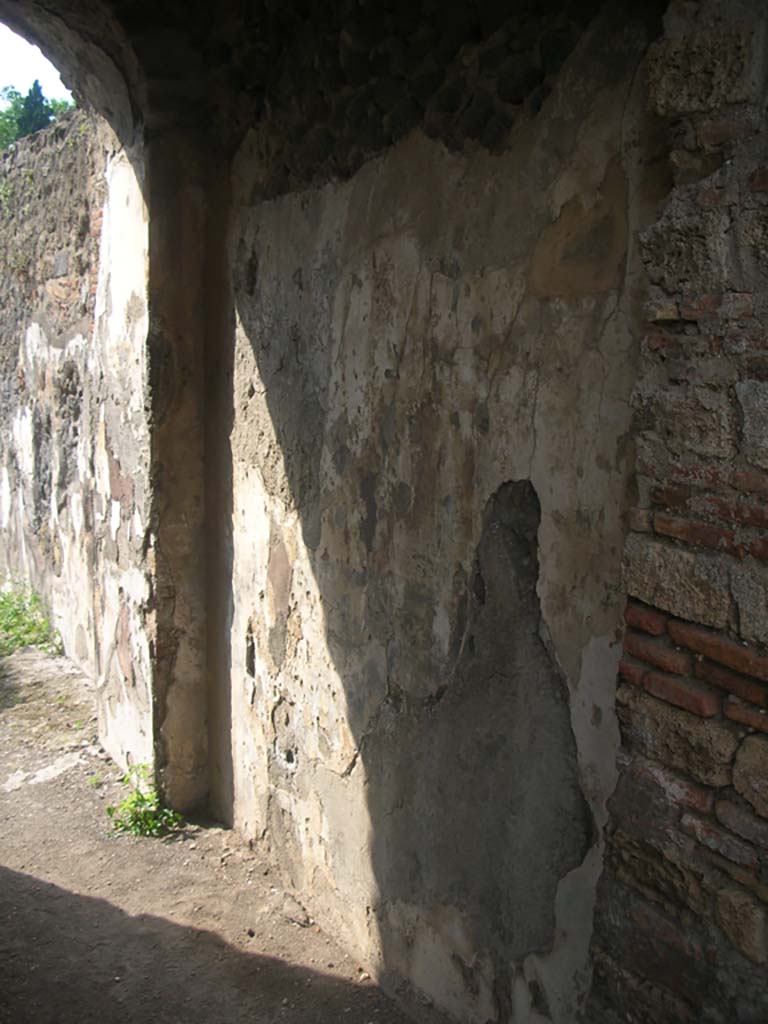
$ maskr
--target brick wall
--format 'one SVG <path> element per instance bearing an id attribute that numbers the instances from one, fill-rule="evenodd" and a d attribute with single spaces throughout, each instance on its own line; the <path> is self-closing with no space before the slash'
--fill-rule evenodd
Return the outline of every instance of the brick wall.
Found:
<path id="1" fill-rule="evenodd" d="M 764 16 L 751 4 L 671 4 L 664 37 L 650 57 L 650 101 L 666 126 L 673 187 L 656 223 L 643 236 L 643 256 L 648 279 L 645 333 L 636 395 L 638 501 L 631 514 L 623 567 L 629 597 L 616 700 L 622 739 L 620 782 L 612 801 L 606 867 L 599 894 L 594 945 L 595 975 L 590 1021 L 768 1021 L 768 927 L 768 531 L 768 168 L 768 148 L 762 125 Z"/>

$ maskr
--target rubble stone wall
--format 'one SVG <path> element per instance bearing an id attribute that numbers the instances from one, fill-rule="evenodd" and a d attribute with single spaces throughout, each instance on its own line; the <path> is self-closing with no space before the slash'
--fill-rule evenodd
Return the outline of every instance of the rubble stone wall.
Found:
<path id="1" fill-rule="evenodd" d="M 148 435 L 145 409 L 146 265 L 146 221 L 135 155 L 131 163 L 104 123 L 78 110 L 62 122 L 11 147 L 0 163 L 0 438 L 0 565 L 5 576 L 32 586 L 44 596 L 67 651 L 98 682 L 101 738 L 120 761 L 152 761 L 151 704 L 152 597 L 149 569 Z"/>
<path id="2" fill-rule="evenodd" d="M 765 14 L 753 4 L 675 4 L 667 14 L 665 35 L 650 55 L 650 101 L 667 125 L 674 185 L 657 222 L 643 234 L 641 250 L 649 284 L 639 374 L 635 392 L 638 496 L 624 553 L 624 576 L 629 595 L 617 703 L 622 735 L 620 782 L 611 803 L 607 868 L 600 888 L 595 944 L 594 1020 L 676 1022 L 762 1021 L 768 1018 L 765 972 L 768 961 L 768 536 L 768 350 L 765 343 L 768 320 L 768 146 L 764 118 L 766 97 Z"/>

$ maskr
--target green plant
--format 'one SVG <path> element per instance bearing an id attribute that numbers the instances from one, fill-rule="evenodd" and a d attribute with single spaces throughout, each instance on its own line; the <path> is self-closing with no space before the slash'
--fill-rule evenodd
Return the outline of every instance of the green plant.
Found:
<path id="1" fill-rule="evenodd" d="M 116 832 L 148 837 L 159 837 L 178 829 L 184 824 L 183 819 L 178 813 L 162 805 L 159 795 L 151 781 L 149 766 L 145 764 L 139 764 L 131 767 L 121 780 L 122 783 L 131 787 L 131 791 L 119 805 L 107 807 L 107 812 L 112 822 L 112 827 Z"/>
<path id="2" fill-rule="evenodd" d="M 96 773 L 96 774 L 89 776 L 87 780 L 88 785 L 95 789 L 100 788 L 103 784 L 104 781 L 100 773 Z"/>
<path id="3" fill-rule="evenodd" d="M 0 151 L 8 148 L 14 142 L 47 126 L 73 108 L 73 104 L 66 100 L 46 100 L 39 83 L 36 79 L 25 97 L 11 85 L 0 89 Z"/>
<path id="4" fill-rule="evenodd" d="M 60 654 L 62 650 L 61 640 L 45 615 L 40 598 L 32 592 L 21 589 L 0 592 L 0 656 L 5 656 L 22 647 L 34 646 L 50 654 Z"/>

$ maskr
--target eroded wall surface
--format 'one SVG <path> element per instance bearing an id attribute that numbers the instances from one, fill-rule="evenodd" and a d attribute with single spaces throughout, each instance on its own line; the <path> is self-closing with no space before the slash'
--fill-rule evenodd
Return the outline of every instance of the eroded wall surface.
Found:
<path id="1" fill-rule="evenodd" d="M 68 653 L 97 680 L 101 738 L 120 763 L 152 760 L 150 649 L 153 619 L 149 549 L 148 436 L 146 418 L 146 224 L 137 157 L 128 158 L 104 124 L 78 111 L 56 126 L 20 142 L 3 155 L 0 171 L 0 347 L 2 401 L 0 409 L 0 564 L 5 575 L 32 586 L 44 596 Z"/>
<path id="2" fill-rule="evenodd" d="M 451 114 L 450 147 L 417 131 L 348 180 L 278 196 L 262 162 L 264 134 L 254 134 L 238 159 L 232 252 L 237 320 L 232 418 L 232 584 L 215 599 L 231 606 L 230 689 L 211 739 L 218 804 L 249 837 L 267 836 L 294 885 L 390 983 L 465 1021 L 573 1020 L 589 979 L 588 951 L 607 799 L 613 789 L 618 730 L 612 706 L 623 595 L 620 578 L 638 336 L 637 237 L 654 210 L 659 184 L 642 70 L 649 29 L 641 21 L 604 17 L 583 34 L 552 85 L 551 95 L 517 110 L 518 124 L 493 154 Z M 471 46 L 462 51 L 465 65 L 488 59 Z"/>
<path id="3" fill-rule="evenodd" d="M 100 674 L 104 730 L 117 756 L 148 760 L 154 739 L 164 790 L 185 806 L 210 795 L 215 812 L 270 849 L 301 898 L 426 1022 L 442 1012 L 467 1022 L 764 1022 L 766 1007 L 768 608 L 766 597 L 765 191 L 765 17 L 757 3 L 550 2 L 372 3 L 251 4 L 248 11 L 166 8 L 131 21 L 136 59 L 153 81 L 146 99 L 151 237 L 152 499 L 145 450 L 146 233 L 141 221 L 140 168 L 110 144 L 106 178 L 44 135 L 4 163 L 5 266 L 15 268 L 14 237 L 33 254 L 3 280 L 4 380 L 0 496 L 6 565 L 48 593 L 71 651 Z M 70 230 L 71 249 L 24 198 L 32 155 L 75 167 L 73 193 L 95 176 L 103 182 L 104 226 Z M 90 304 L 97 234 L 103 239 L 95 305 Z M 251 123 L 229 182 L 229 152 Z M 58 202 L 59 218 L 74 217 L 75 202 Z"/>

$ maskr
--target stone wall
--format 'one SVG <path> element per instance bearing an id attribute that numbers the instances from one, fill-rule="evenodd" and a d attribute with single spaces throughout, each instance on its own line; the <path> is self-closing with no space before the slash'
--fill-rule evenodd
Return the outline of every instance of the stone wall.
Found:
<path id="1" fill-rule="evenodd" d="M 149 568 L 148 438 L 145 409 L 146 267 L 146 226 L 135 156 L 131 164 L 104 123 L 78 111 L 55 126 L 18 143 L 2 156 L 0 171 L 0 443 L 0 566 L 5 575 L 27 583 L 43 594 L 68 653 L 98 681 L 101 738 L 119 761 L 152 761 L 150 637 L 153 611 Z"/>
<path id="2" fill-rule="evenodd" d="M 450 147 L 418 131 L 357 171 L 352 179 L 264 197 L 261 131 L 249 138 L 237 159 L 232 256 L 237 317 L 231 439 L 231 584 L 213 596 L 218 606 L 231 609 L 231 639 L 211 739 L 215 806 L 250 838 L 266 837 L 292 884 L 405 999 L 412 993 L 463 1021 L 573 1019 L 589 982 L 588 946 L 618 735 L 613 705 L 622 599 L 620 568 L 632 451 L 630 433 L 642 310 L 638 297 L 638 232 L 654 219 L 661 190 L 654 119 L 647 117 L 642 61 L 653 28 L 627 13 L 600 18 L 580 38 L 541 103 L 522 103 L 492 150 L 465 127 Z M 478 58 L 472 42 L 462 51 L 468 65 Z"/>
<path id="3" fill-rule="evenodd" d="M 51 44 L 64 55 L 90 9 L 107 19 L 111 75 L 123 76 L 130 103 L 101 103 L 128 140 L 146 130 L 146 164 L 107 141 L 107 171 L 54 132 L 22 146 L 3 165 L 4 244 L 21 242 L 34 256 L 3 280 L 4 385 L 1 509 L 5 564 L 46 590 L 69 649 L 100 675 L 103 735 L 119 758 L 155 759 L 164 792 L 184 808 L 209 798 L 213 811 L 272 852 L 286 881 L 425 1022 L 442 1015 L 476 1024 L 765 1021 L 768 694 L 766 269 L 765 14 L 754 0 L 612 4 L 478 0 L 461 4 L 303 1 L 218 7 L 163 5 L 125 22 L 109 2 L 51 3 L 27 7 L 33 30 L 51 20 Z M 62 232 L 23 198 L 36 158 L 76 166 L 73 188 L 94 213 L 79 235 L 74 199 L 55 203 Z M 87 85 L 95 74 L 88 48 L 70 53 Z M 95 306 L 95 222 L 104 204 Z"/>
<path id="4" fill-rule="evenodd" d="M 766 902 L 768 883 L 768 565 L 766 498 L 768 494 L 768 356 L 765 343 L 768 312 L 767 218 L 765 13 L 747 4 L 671 5 L 664 37 L 651 54 L 651 101 L 667 126 L 674 186 L 657 222 L 642 235 L 642 255 L 649 283 L 645 331 L 635 397 L 638 456 L 638 495 L 623 561 L 629 597 L 617 702 L 622 734 L 621 779 L 612 801 L 608 864 L 601 886 L 595 940 L 596 981 L 591 1021 L 756 1022 L 768 1019 Z"/>
<path id="5" fill-rule="evenodd" d="M 363 6 L 352 0 L 331 4 L 312 1 L 285 6 L 271 17 L 256 13 L 252 30 L 270 54 L 269 66 L 260 75 L 253 51 L 253 36 L 244 36 L 230 56 L 244 82 L 256 77 L 262 93 L 249 146 L 257 151 L 260 170 L 251 183 L 254 193 L 264 198 L 353 174 L 368 160 L 418 128 L 453 151 L 462 151 L 469 142 L 499 153 L 508 147 L 510 131 L 540 110 L 551 89 L 553 79 L 600 8 L 598 0 L 564 3 L 559 0 L 508 0 L 442 4 L 434 0 L 369 0 Z"/>

